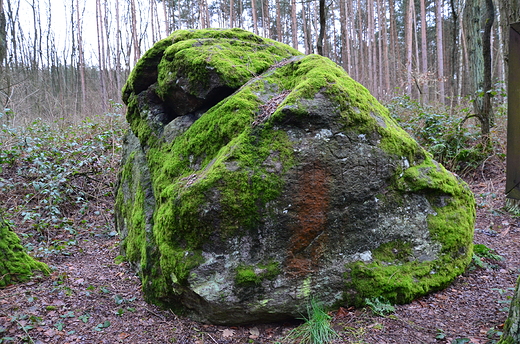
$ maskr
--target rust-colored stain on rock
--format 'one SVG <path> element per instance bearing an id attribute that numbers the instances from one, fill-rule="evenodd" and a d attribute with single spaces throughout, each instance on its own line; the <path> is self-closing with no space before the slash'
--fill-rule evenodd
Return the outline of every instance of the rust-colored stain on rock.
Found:
<path id="1" fill-rule="evenodd" d="M 287 263 L 288 272 L 295 274 L 304 274 L 310 272 L 317 267 L 317 263 L 322 254 L 321 249 L 321 244 L 326 238 L 325 232 L 327 220 L 327 213 L 329 205 L 329 196 L 327 172 L 318 161 L 304 169 L 299 182 L 299 189 L 295 206 L 296 212 L 296 219 L 289 245 L 289 259 Z"/>

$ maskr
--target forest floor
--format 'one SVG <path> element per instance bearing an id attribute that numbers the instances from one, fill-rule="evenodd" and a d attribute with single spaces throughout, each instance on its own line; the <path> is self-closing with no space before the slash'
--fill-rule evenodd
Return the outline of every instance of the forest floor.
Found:
<path id="1" fill-rule="evenodd" d="M 233 327 L 206 325 L 177 316 L 169 311 L 160 309 L 144 301 L 139 279 L 125 262 L 120 262 L 119 239 L 114 231 L 112 218 L 113 196 L 108 189 L 115 181 L 115 172 L 107 172 L 102 180 L 78 174 L 76 182 L 81 178 L 92 190 L 88 208 L 73 208 L 69 215 L 71 226 L 46 231 L 40 227 L 35 236 L 34 218 L 30 221 L 22 213 L 12 219 L 15 231 L 21 236 L 26 247 L 40 247 L 36 255 L 53 269 L 49 276 L 38 276 L 27 282 L 0 289 L 0 343 L 189 343 L 290 343 L 286 335 L 300 323 L 296 322 L 261 324 Z M 356 309 L 345 307 L 330 313 L 332 317 L 332 326 L 339 336 L 333 343 L 496 343 L 507 314 L 507 309 L 520 268 L 520 221 L 504 211 L 505 167 L 503 159 L 493 157 L 471 174 L 464 177 L 474 192 L 477 205 L 477 218 L 474 243 L 486 245 L 502 257 L 502 261 L 484 259 L 480 266 L 474 264 L 444 290 L 420 298 L 409 304 L 395 306 L 395 312 L 385 316 L 375 315 L 370 308 Z M 0 201 L 6 209 L 21 209 L 16 205 L 29 202 L 23 192 L 0 195 Z M 4 168 L 0 182 L 22 178 Z M 48 244 L 42 249 L 42 241 Z"/>

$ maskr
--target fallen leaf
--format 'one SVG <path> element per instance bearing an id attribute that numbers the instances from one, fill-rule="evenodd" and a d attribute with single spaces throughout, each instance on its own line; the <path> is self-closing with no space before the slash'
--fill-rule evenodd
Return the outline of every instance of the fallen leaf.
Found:
<path id="1" fill-rule="evenodd" d="M 225 338 L 231 337 L 235 334 L 235 330 L 229 329 L 224 329 L 222 332 L 222 336 Z"/>
<path id="2" fill-rule="evenodd" d="M 337 312 L 336 316 L 339 318 L 343 318 L 348 316 L 348 312 L 345 308 L 341 307 L 340 307 Z"/>
<path id="3" fill-rule="evenodd" d="M 53 329 L 50 329 L 44 332 L 45 337 L 46 336 L 49 337 L 53 337 L 56 333 L 57 332 Z"/>
<path id="4" fill-rule="evenodd" d="M 254 327 L 249 330 L 250 335 L 249 338 L 251 339 L 255 339 L 259 337 L 260 333 L 258 329 L 259 328 Z"/>
<path id="5" fill-rule="evenodd" d="M 121 339 L 124 339 L 130 336 L 128 333 L 123 333 L 125 332 L 121 333 L 117 336 Z"/>

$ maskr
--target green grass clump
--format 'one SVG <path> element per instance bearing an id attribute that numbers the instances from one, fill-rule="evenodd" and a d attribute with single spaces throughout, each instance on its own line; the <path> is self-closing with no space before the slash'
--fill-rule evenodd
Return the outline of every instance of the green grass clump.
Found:
<path id="1" fill-rule="evenodd" d="M 290 331 L 286 339 L 290 342 L 296 342 L 302 344 L 324 344 L 329 343 L 334 339 L 340 337 L 331 326 L 331 317 L 325 311 L 321 304 L 312 298 L 307 308 L 307 317 L 303 317 L 304 323 L 296 328 Z"/>

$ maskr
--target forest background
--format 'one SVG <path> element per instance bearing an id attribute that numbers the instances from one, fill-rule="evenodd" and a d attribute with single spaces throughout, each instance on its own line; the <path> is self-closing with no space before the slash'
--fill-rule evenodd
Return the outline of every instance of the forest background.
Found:
<path id="1" fill-rule="evenodd" d="M 507 44 L 510 22 L 520 18 L 517 0 L 435 0 L 212 0 L 122 0 L 114 1 L 88 0 L 0 0 L 0 55 L 2 59 L 0 85 L 0 114 L 10 124 L 35 118 L 65 118 L 78 115 L 82 117 L 107 112 L 111 106 L 120 102 L 120 91 L 131 69 L 142 54 L 158 40 L 166 37 L 175 30 L 215 27 L 239 27 L 290 45 L 307 54 L 316 53 L 322 27 L 323 45 L 321 53 L 342 66 L 356 80 L 363 84 L 381 101 L 387 102 L 396 96 L 405 96 L 424 104 L 443 104 L 454 108 L 464 99 L 504 94 L 507 71 Z M 484 29 L 478 26 L 484 20 L 491 24 L 489 30 L 489 86 L 483 88 L 471 66 L 484 63 L 480 56 L 472 60 L 472 54 L 487 44 L 480 36 Z"/>

